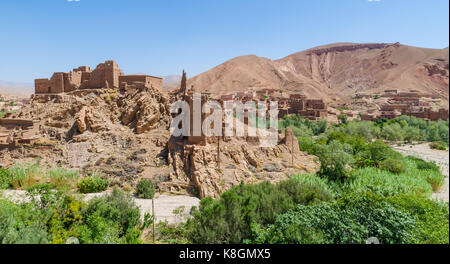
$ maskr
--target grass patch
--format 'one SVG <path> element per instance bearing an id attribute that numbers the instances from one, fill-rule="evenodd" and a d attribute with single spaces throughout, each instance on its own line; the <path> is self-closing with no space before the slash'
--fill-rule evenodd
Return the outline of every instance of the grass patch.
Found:
<path id="1" fill-rule="evenodd" d="M 322 189 L 334 197 L 338 196 L 336 195 L 341 192 L 340 187 L 336 182 L 330 181 L 326 178 L 322 178 L 314 174 L 297 174 L 291 176 L 291 180 L 297 181 L 301 184 L 309 185 L 312 186 L 316 186 Z"/>
<path id="2" fill-rule="evenodd" d="M 7 170 L 9 180 L 9 184 L 12 189 L 25 189 L 34 185 L 39 182 L 42 182 L 45 178 L 45 173 L 40 166 L 38 162 L 37 163 L 21 164 L 16 164 Z"/>
<path id="3" fill-rule="evenodd" d="M 79 177 L 79 173 L 78 172 L 73 170 L 69 170 L 62 168 L 57 167 L 52 169 L 48 171 L 48 179 L 50 183 L 55 185 L 57 187 L 62 187 L 66 186 L 71 187 L 73 188 Z"/>
<path id="4" fill-rule="evenodd" d="M 427 178 L 411 171 L 401 174 L 394 174 L 386 171 L 371 167 L 354 170 L 352 173 L 352 179 L 344 184 L 344 189 L 350 192 L 363 193 L 369 191 L 386 197 L 404 194 L 413 194 L 421 196 L 430 197 L 433 192 L 433 188 L 426 179 Z"/>

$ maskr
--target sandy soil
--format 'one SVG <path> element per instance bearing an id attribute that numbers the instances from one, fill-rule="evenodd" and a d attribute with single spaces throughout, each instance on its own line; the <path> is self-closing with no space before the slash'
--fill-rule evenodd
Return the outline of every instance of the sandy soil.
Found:
<path id="1" fill-rule="evenodd" d="M 182 206 L 184 207 L 184 215 L 188 215 L 190 211 L 193 206 L 199 206 L 200 200 L 196 197 L 181 195 L 158 195 L 154 200 L 154 206 L 155 210 L 156 222 L 166 221 L 170 224 L 178 223 L 184 220 L 179 216 L 174 214 L 173 211 L 178 208 Z M 28 202 L 29 200 L 26 195 L 26 191 L 16 190 L 4 190 L 1 194 L 3 197 L 17 203 Z M 135 204 L 139 207 L 141 212 L 142 218 L 146 212 L 152 214 L 152 200 L 135 198 Z M 83 196 L 83 200 L 87 202 L 92 199 L 106 194 L 104 193 L 96 193 L 94 194 L 87 194 Z"/>
<path id="2" fill-rule="evenodd" d="M 418 157 L 428 161 L 433 161 L 441 167 L 442 173 L 446 176 L 444 185 L 439 192 L 435 193 L 432 197 L 440 200 L 449 201 L 449 151 L 443 151 L 430 149 L 429 144 L 420 144 L 418 145 L 392 146 L 393 148 L 404 155 L 410 155 Z"/>

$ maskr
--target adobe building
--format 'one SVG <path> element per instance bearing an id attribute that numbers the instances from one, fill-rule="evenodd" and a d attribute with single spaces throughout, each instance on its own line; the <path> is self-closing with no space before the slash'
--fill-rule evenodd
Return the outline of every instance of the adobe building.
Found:
<path id="1" fill-rule="evenodd" d="M 119 77 L 120 88 L 125 88 L 127 84 L 128 85 L 131 85 L 136 82 L 144 83 L 146 87 L 153 87 L 161 91 L 163 86 L 163 79 L 159 77 L 152 76 L 146 75 L 123 75 Z"/>
<path id="2" fill-rule="evenodd" d="M 20 146 L 22 144 L 30 144 L 36 141 L 39 137 L 39 128 L 36 122 L 32 120 L 22 119 L 14 119 L 2 118 L 0 121 L 0 149 L 4 148 L 8 148 Z"/>
<path id="3" fill-rule="evenodd" d="M 76 90 L 83 89 L 118 88 L 121 86 L 121 83 L 131 84 L 135 82 L 142 82 L 148 87 L 152 86 L 157 89 L 162 90 L 162 78 L 144 75 L 125 75 L 114 60 L 108 60 L 103 63 L 101 63 L 93 70 L 87 66 L 81 66 L 67 73 L 59 72 L 54 73 L 50 79 L 35 79 L 35 94 L 55 94 L 71 92 Z"/>

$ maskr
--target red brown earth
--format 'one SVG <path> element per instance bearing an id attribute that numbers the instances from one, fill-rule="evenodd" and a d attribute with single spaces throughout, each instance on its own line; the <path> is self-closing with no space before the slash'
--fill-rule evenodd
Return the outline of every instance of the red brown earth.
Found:
<path id="1" fill-rule="evenodd" d="M 188 81 L 188 87 L 194 86 L 196 91 L 207 91 L 217 95 L 222 95 L 240 91 L 260 90 L 268 88 L 287 92 L 301 92 L 311 98 L 321 98 L 330 103 L 350 103 L 350 99 L 357 93 L 379 93 L 387 89 L 396 89 L 400 92 L 416 90 L 422 93 L 432 94 L 441 98 L 448 104 L 449 88 L 449 49 L 429 49 L 397 44 L 369 44 L 337 43 L 318 47 L 290 55 L 277 61 L 253 55 L 237 57 L 226 62 L 208 71 L 194 77 Z"/>

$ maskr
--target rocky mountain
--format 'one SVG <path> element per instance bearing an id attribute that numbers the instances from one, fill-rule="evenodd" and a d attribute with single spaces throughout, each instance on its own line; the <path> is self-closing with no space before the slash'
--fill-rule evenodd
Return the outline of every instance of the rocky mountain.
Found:
<path id="1" fill-rule="evenodd" d="M 312 98 L 322 98 L 328 102 L 346 102 L 357 93 L 375 93 L 390 89 L 397 89 L 401 91 L 407 91 L 414 90 L 439 96 L 448 102 L 449 90 L 449 49 L 430 49 L 408 46 L 397 43 L 393 44 L 371 44 L 338 43 L 329 45 L 317 47 L 290 55 L 277 61 L 252 55 L 234 58 L 210 70 L 192 78 L 188 82 L 188 86 L 194 85 L 194 89 L 200 91 L 207 91 L 219 95 L 237 91 L 257 90 L 266 88 L 280 90 L 287 92 L 301 92 Z"/>

